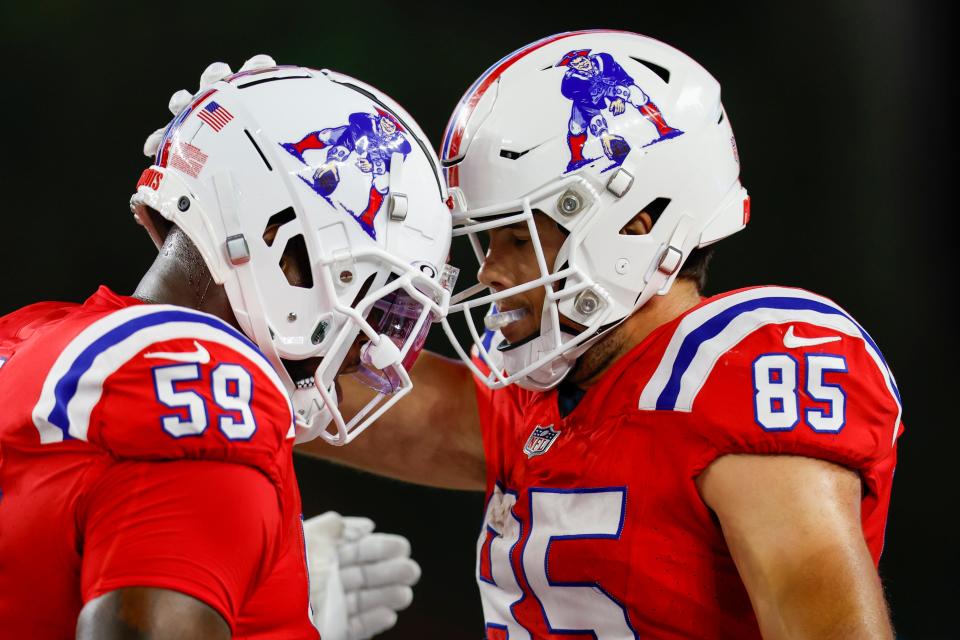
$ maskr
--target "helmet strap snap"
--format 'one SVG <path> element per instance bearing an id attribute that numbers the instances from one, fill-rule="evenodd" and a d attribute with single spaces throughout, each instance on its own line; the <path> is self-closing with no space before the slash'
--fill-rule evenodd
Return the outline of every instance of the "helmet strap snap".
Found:
<path id="1" fill-rule="evenodd" d="M 618 198 L 622 198 L 629 190 L 632 186 L 634 181 L 634 175 L 629 171 L 623 167 L 619 167 L 613 173 L 607 183 L 606 188 Z"/>

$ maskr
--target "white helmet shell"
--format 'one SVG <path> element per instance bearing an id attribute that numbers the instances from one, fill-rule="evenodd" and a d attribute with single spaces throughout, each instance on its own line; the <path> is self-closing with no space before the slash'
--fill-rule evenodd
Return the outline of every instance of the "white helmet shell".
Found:
<path id="1" fill-rule="evenodd" d="M 739 182 L 739 165 L 733 133 L 720 101 L 720 84 L 689 56 L 659 41 L 633 33 L 614 31 L 585 31 L 557 34 L 526 46 L 495 64 L 470 88 L 451 118 L 440 154 L 455 207 L 454 234 L 471 236 L 495 226 L 526 221 L 538 246 L 532 212 L 543 212 L 569 234 L 554 265 L 541 264 L 541 278 L 534 282 L 547 290 L 540 334 L 518 344 L 501 347 L 503 367 L 481 377 L 494 387 L 516 382 L 535 391 L 553 387 L 568 373 L 575 359 L 599 337 L 655 295 L 667 293 L 689 254 L 743 228 L 749 216 L 749 198 Z M 469 312 L 515 294 L 518 286 L 486 295 L 479 285 L 455 296 L 450 311 L 465 314 L 478 350 L 487 362 L 501 362 L 486 351 Z M 655 223 L 647 235 L 628 235 L 620 232 L 641 210 L 652 214 Z M 560 314 L 587 328 L 577 335 L 561 329 Z M 469 357 L 445 324 L 456 350 L 469 364 Z"/>
<path id="2" fill-rule="evenodd" d="M 231 75 L 197 96 L 168 126 L 153 166 L 145 171 L 130 205 L 159 247 L 171 222 L 182 229 L 196 245 L 216 282 L 224 286 L 239 325 L 271 360 L 290 391 L 300 428 L 298 441 L 320 435 L 334 444 L 346 444 L 412 387 L 407 370 L 421 347 L 430 321 L 443 315 L 449 294 L 439 285 L 450 242 L 450 215 L 437 160 L 418 125 L 396 102 L 368 85 L 336 73 L 297 67 L 276 67 Z M 349 422 L 339 413 L 333 383 L 359 333 L 370 339 L 359 366 L 376 382 L 381 395 Z M 293 380 L 282 361 L 323 358 L 312 379 Z M 300 265 L 299 282 L 280 266 L 292 260 Z M 330 419 L 336 424 L 336 434 L 326 430 Z"/>

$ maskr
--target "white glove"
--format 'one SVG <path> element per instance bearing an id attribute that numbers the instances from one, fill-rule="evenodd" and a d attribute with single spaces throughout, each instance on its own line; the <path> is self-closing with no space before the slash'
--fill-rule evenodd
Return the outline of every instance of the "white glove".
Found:
<path id="1" fill-rule="evenodd" d="M 191 93 L 185 89 L 178 90 L 171 97 L 168 104 L 168 109 L 176 117 L 190 102 L 194 96 L 208 88 L 216 82 L 233 73 L 229 65 L 222 62 L 214 62 L 207 67 L 201 75 L 198 89 L 196 93 Z M 276 66 L 274 59 L 267 54 L 258 54 L 247 60 L 239 70 L 241 72 Z M 155 130 L 145 141 L 143 151 L 147 157 L 155 156 L 166 127 Z"/>
<path id="2" fill-rule="evenodd" d="M 373 533 L 375 525 L 369 518 L 343 517 L 334 512 L 327 512 L 304 522 L 304 534 L 310 574 L 311 603 L 314 613 L 314 621 L 324 640 L 366 640 L 394 626 L 397 620 L 397 612 L 409 606 L 413 597 L 412 587 L 419 579 L 421 572 L 419 565 L 410 557 L 410 541 L 398 534 Z"/>

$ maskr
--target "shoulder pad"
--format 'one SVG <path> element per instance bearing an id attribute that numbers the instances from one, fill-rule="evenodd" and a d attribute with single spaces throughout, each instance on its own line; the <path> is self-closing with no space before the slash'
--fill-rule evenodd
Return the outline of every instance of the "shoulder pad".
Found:
<path id="1" fill-rule="evenodd" d="M 198 342 L 228 354 L 252 369 L 259 380 L 265 380 L 289 403 L 287 391 L 271 364 L 252 342 L 241 333 L 217 317 L 191 309 L 167 305 L 139 305 L 122 309 L 101 318 L 79 333 L 66 347 L 52 366 L 44 382 L 39 399 L 32 412 L 33 420 L 41 435 L 41 442 L 48 443 L 71 439 L 88 440 L 91 416 L 104 394 L 105 383 L 118 372 L 142 366 L 136 363 L 136 356 L 153 345 L 159 353 L 171 351 L 166 344 L 179 340 L 197 341 L 197 352 L 209 356 L 207 349 Z M 147 377 L 136 385 L 135 392 L 156 403 L 155 390 Z M 125 394 L 130 401 L 135 403 L 134 391 Z M 157 365 L 172 364 L 162 360 L 156 360 Z M 197 358 L 196 363 L 206 364 L 207 360 Z M 129 407 L 136 414 L 136 404 Z M 154 360 L 145 361 L 153 366 Z"/>
<path id="2" fill-rule="evenodd" d="M 844 348 L 862 350 L 876 366 L 889 393 L 896 403 L 897 415 L 893 430 L 896 438 L 902 412 L 900 395 L 892 373 L 873 339 L 848 313 L 829 299 L 800 289 L 777 287 L 758 287 L 740 291 L 719 298 L 689 313 L 677 326 L 658 366 L 641 393 L 639 409 L 692 412 L 696 398 L 719 361 L 725 357 L 749 365 L 767 347 L 772 351 L 808 350 L 826 342 L 828 338 L 797 338 L 793 333 L 793 323 L 819 329 L 818 333 L 841 334 L 850 338 Z M 740 353 L 734 348 L 763 328 L 779 324 L 778 331 L 771 331 L 766 341 L 751 341 L 750 353 Z"/>

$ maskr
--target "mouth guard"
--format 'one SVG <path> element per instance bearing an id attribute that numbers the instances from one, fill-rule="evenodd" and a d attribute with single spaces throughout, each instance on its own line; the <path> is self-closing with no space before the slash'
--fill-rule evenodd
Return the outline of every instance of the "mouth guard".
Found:
<path id="1" fill-rule="evenodd" d="M 528 315 L 527 309 L 517 309 L 490 315 L 484 316 L 484 322 L 486 329 L 493 331 L 498 330 L 505 326 L 522 319 Z"/>

